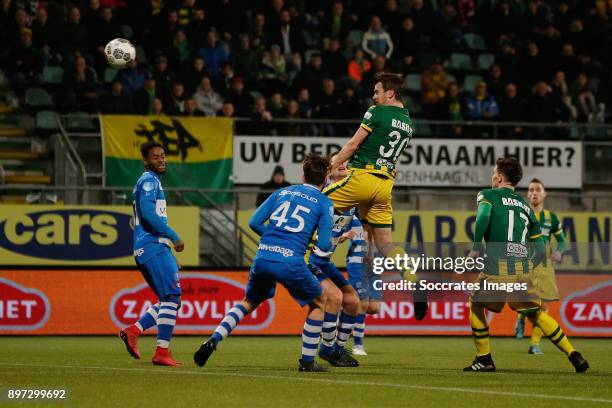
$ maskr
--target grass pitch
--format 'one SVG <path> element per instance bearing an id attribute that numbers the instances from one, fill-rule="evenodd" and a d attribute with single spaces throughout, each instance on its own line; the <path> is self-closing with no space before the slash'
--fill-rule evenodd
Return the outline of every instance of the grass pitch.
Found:
<path id="1" fill-rule="evenodd" d="M 592 368 L 588 374 L 576 374 L 565 356 L 548 343 L 543 344 L 544 356 L 527 356 L 528 340 L 492 338 L 493 354 L 498 373 L 463 373 L 460 369 L 472 361 L 474 352 L 471 338 L 439 337 L 365 337 L 369 356 L 359 358 L 361 366 L 357 368 L 335 368 L 328 374 L 296 372 L 301 342 L 300 337 L 232 337 L 222 342 L 204 369 L 196 367 L 191 358 L 203 339 L 196 337 L 176 337 L 171 345 L 175 358 L 185 364 L 182 368 L 155 367 L 149 362 L 154 346 L 154 337 L 142 337 L 140 344 L 143 360 L 131 360 L 119 338 L 110 337 L 0 337 L 0 390 L 0 404 L 7 404 L 6 393 L 8 388 L 67 389 L 67 400 L 44 404 L 55 406 L 121 406 L 294 407 L 442 407 L 451 406 L 490 407 L 542 406 L 559 407 L 612 406 L 612 341 L 605 339 L 574 339 L 574 344 L 590 362 Z M 24 406 L 35 406 L 43 402 L 22 400 Z"/>

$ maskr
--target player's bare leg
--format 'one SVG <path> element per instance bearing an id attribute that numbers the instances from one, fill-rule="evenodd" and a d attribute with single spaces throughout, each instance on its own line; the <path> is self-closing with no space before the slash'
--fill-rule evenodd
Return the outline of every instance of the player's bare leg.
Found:
<path id="1" fill-rule="evenodd" d="M 403 248 L 392 241 L 392 233 L 391 228 L 369 228 L 369 235 L 373 236 L 373 240 L 378 250 L 384 257 L 393 258 L 399 255 L 402 259 L 406 253 Z M 426 316 L 428 311 L 427 294 L 425 291 L 419 290 L 413 291 L 413 300 L 415 312 L 415 317 L 417 321 L 423 320 Z M 411 270 L 407 270 L 402 272 L 401 272 L 403 279 L 413 282 L 417 280 L 416 274 Z"/>

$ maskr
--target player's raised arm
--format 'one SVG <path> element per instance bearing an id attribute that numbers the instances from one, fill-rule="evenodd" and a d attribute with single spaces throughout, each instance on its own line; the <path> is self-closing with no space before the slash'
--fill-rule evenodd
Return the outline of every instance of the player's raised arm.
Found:
<path id="1" fill-rule="evenodd" d="M 492 209 L 492 203 L 484 197 L 483 193 L 479 193 L 477 200 L 477 206 L 478 204 L 476 219 L 475 224 L 475 229 L 473 251 L 480 251 L 485 234 L 488 228 L 491 217 Z"/>
<path id="2" fill-rule="evenodd" d="M 274 209 L 274 203 L 278 195 L 278 191 L 270 195 L 256 210 L 252 216 L 249 221 L 249 227 L 261 237 L 266 227 L 265 222 L 268 220 Z"/>
<path id="3" fill-rule="evenodd" d="M 331 170 L 333 171 L 343 163 L 350 159 L 361 144 L 366 138 L 370 134 L 367 130 L 360 126 L 357 130 L 354 135 L 332 159 Z"/>
<path id="4" fill-rule="evenodd" d="M 153 234 L 168 238 L 174 243 L 178 242 L 180 239 L 176 232 L 164 222 L 163 217 L 157 214 L 156 206 L 159 184 L 155 181 L 145 181 L 143 185 L 142 191 L 139 197 L 139 204 L 141 211 L 141 221 L 146 228 Z"/>

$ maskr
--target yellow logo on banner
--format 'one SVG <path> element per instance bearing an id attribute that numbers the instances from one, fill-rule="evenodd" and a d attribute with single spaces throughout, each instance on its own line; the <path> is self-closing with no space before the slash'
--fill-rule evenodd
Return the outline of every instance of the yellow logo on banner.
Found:
<path id="1" fill-rule="evenodd" d="M 134 265 L 133 250 L 133 231 L 132 206 L 22 206 L 2 205 L 0 209 L 0 258 L 5 265 L 113 265 L 130 266 Z M 177 254 L 177 258 L 182 265 L 195 266 L 199 264 L 199 212 L 197 207 L 170 207 L 168 210 L 172 227 L 186 243 L 184 252 Z"/>
<path id="2" fill-rule="evenodd" d="M 101 120 L 104 149 L 104 156 L 109 157 L 132 159 L 141 159 L 140 147 L 143 143 L 154 141 L 164 145 L 167 162 L 192 163 L 206 162 L 232 158 L 232 120 L 227 118 L 192 118 L 157 116 L 109 115 L 102 115 Z"/>

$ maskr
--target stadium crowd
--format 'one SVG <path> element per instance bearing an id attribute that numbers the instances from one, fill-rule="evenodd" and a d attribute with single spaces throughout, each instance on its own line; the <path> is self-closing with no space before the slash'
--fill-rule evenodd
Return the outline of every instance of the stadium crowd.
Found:
<path id="1" fill-rule="evenodd" d="M 308 127 L 287 122 L 280 128 L 270 123 L 273 118 L 357 118 L 370 101 L 375 73 L 389 69 L 406 74 L 407 102 L 411 114 L 429 119 L 549 122 L 570 121 L 602 123 L 606 121 L 605 105 L 610 102 L 612 83 L 610 52 L 612 1 L 574 0 L 527 1 L 507 0 L 385 0 L 381 1 L 271 0 L 200 0 L 158 1 L 91 0 L 82 2 L 1 0 L 0 23 L 2 66 L 19 96 L 30 87 L 46 87 L 53 97 L 54 109 L 65 113 L 76 110 L 89 112 L 251 117 L 250 134 L 308 134 Z M 115 37 L 129 38 L 137 47 L 137 60 L 132 67 L 115 73 L 106 66 L 103 46 Z M 63 70 L 62 83 L 51 85 L 44 81 L 43 67 L 60 66 Z"/>

